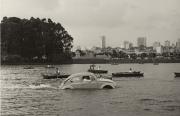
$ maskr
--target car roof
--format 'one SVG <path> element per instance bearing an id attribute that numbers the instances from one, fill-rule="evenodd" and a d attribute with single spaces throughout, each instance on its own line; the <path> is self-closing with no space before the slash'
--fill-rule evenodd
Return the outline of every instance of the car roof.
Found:
<path id="1" fill-rule="evenodd" d="M 83 72 L 79 73 L 76 73 L 69 76 L 69 77 L 73 77 L 72 78 L 76 76 L 82 76 L 93 75 L 94 77 L 94 74 L 89 72 Z"/>
<path id="2" fill-rule="evenodd" d="M 93 73 L 87 72 L 83 72 L 79 73 L 76 73 L 71 75 L 63 81 L 65 82 L 65 81 L 78 76 L 86 76 L 90 75 L 95 76 Z"/>

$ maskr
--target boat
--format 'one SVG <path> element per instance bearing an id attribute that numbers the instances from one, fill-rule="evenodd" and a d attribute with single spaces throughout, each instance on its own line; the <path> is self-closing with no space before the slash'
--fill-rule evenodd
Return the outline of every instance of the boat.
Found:
<path id="1" fill-rule="evenodd" d="M 154 62 L 153 65 L 159 65 L 159 63 L 158 62 Z"/>
<path id="2" fill-rule="evenodd" d="M 119 65 L 119 63 L 113 62 L 112 61 L 111 65 Z"/>
<path id="3" fill-rule="evenodd" d="M 44 67 L 46 68 L 56 68 L 52 65 L 48 65 L 46 66 Z"/>
<path id="4" fill-rule="evenodd" d="M 101 70 L 99 65 L 98 69 L 95 69 L 96 66 L 93 64 L 89 66 L 91 67 L 88 69 L 88 73 L 89 72 L 97 74 L 104 73 L 108 73 L 108 71 L 106 70 Z"/>
<path id="5" fill-rule="evenodd" d="M 42 75 L 44 79 L 53 79 L 62 78 L 66 78 L 71 75 L 67 74 L 40 74 Z"/>
<path id="6" fill-rule="evenodd" d="M 180 72 L 174 72 L 175 76 L 176 77 L 180 77 Z"/>
<path id="7" fill-rule="evenodd" d="M 100 70 L 96 69 L 98 70 L 94 69 L 89 69 L 88 72 L 94 73 L 98 74 L 96 73 L 108 73 L 108 71 L 106 70 Z"/>
<path id="8" fill-rule="evenodd" d="M 139 62 L 139 64 L 144 64 L 144 62 Z"/>
<path id="9" fill-rule="evenodd" d="M 142 73 L 139 71 L 134 71 L 132 72 L 122 72 L 112 73 L 112 76 L 115 77 L 143 77 L 144 73 Z"/>
<path id="10" fill-rule="evenodd" d="M 28 67 L 24 67 L 24 69 L 35 69 L 31 66 L 26 66 Z"/>

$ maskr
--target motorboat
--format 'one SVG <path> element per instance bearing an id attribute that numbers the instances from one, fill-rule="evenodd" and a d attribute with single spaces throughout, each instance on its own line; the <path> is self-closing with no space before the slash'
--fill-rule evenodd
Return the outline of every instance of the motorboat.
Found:
<path id="1" fill-rule="evenodd" d="M 66 78 L 71 75 L 67 74 L 40 74 L 42 75 L 44 79 L 53 79 L 62 78 Z"/>
<path id="2" fill-rule="evenodd" d="M 144 73 L 142 73 L 139 71 L 134 71 L 132 72 L 122 72 L 112 73 L 112 76 L 115 77 L 143 77 Z"/>
<path id="3" fill-rule="evenodd" d="M 34 67 L 30 66 L 26 66 L 28 67 L 24 67 L 24 69 L 34 69 Z"/>
<path id="4" fill-rule="evenodd" d="M 176 77 L 180 77 L 180 72 L 174 72 L 175 76 Z"/>
<path id="5" fill-rule="evenodd" d="M 111 65 L 119 65 L 119 63 L 113 62 L 112 61 Z"/>
<path id="6" fill-rule="evenodd" d="M 106 70 L 100 70 L 96 69 L 98 70 L 94 69 L 89 69 L 88 72 L 94 73 L 98 74 L 96 73 L 108 73 L 108 71 Z"/>
<path id="7" fill-rule="evenodd" d="M 61 83 L 60 88 L 61 89 L 112 89 L 116 87 L 116 83 L 113 81 L 112 80 L 103 78 L 103 76 L 100 78 L 96 75 L 92 73 L 88 72 L 81 72 L 83 73 L 79 73 L 73 74 L 67 78 Z"/>
<path id="8" fill-rule="evenodd" d="M 154 62 L 153 65 L 159 65 L 159 63 L 158 62 Z"/>
<path id="9" fill-rule="evenodd" d="M 95 69 L 96 66 L 94 64 L 89 66 L 91 67 L 88 69 L 88 72 L 95 73 L 95 74 L 108 73 L 108 71 L 107 70 L 103 70 L 99 68 L 101 67 L 99 65 L 98 69 Z"/>

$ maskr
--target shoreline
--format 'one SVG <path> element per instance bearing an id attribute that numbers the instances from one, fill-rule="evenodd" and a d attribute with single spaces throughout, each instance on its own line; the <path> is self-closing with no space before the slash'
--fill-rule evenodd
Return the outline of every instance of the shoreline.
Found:
<path id="1" fill-rule="evenodd" d="M 109 60 L 105 59 L 73 59 L 72 61 L 68 61 L 62 62 L 64 61 L 58 62 L 1 62 L 1 65 L 54 65 L 69 64 L 110 64 L 114 65 L 119 64 L 138 64 L 153 63 L 180 63 L 180 59 L 168 60 L 170 59 L 158 59 L 154 60 L 150 59 L 144 60 L 146 59 L 142 60 L 138 60 L 122 59 L 111 60 L 107 59 Z"/>

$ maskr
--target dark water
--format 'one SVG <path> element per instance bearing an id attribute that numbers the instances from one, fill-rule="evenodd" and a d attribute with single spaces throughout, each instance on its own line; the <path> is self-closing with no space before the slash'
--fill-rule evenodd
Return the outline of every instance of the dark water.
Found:
<path id="1" fill-rule="evenodd" d="M 110 70 L 108 76 L 113 72 L 123 71 L 127 71 L 130 67 L 136 70 L 144 72 L 144 78 L 123 78 L 115 80 L 118 86 L 118 88 L 110 90 L 63 90 L 57 89 L 62 80 L 58 79 L 46 80 L 42 78 L 41 73 L 47 70 L 42 66 L 34 66 L 34 69 L 22 69 L 26 66 L 1 66 L 1 115 L 30 115 L 28 116 L 36 115 L 51 116 L 49 115 L 62 116 L 180 116 L 180 78 L 174 78 L 173 72 L 180 71 L 180 64 L 161 64 L 157 65 L 149 64 L 125 64 L 115 65 L 105 64 L 101 64 L 101 68 Z M 71 73 L 82 72 L 87 70 L 89 66 L 88 64 L 75 64 L 73 65 L 57 65 L 63 72 L 67 73 Z"/>

